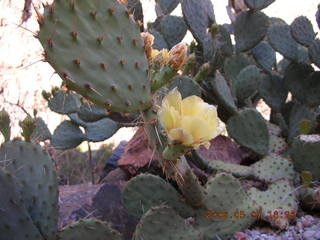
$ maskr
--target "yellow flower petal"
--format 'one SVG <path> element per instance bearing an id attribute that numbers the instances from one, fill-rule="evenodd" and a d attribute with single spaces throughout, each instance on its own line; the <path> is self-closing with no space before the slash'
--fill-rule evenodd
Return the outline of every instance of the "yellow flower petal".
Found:
<path id="1" fill-rule="evenodd" d="M 178 112 L 173 107 L 169 106 L 168 108 L 163 108 L 159 113 L 159 119 L 163 127 L 167 130 L 178 127 L 178 125 L 180 121 L 180 116 Z"/>
<path id="2" fill-rule="evenodd" d="M 170 106 L 174 107 L 179 114 L 181 114 L 181 106 L 182 98 L 180 92 L 176 89 L 178 88 L 175 88 L 169 92 L 163 100 L 162 103 L 162 107 L 166 107 Z"/>
<path id="3" fill-rule="evenodd" d="M 184 130 L 190 134 L 191 134 L 195 143 L 198 144 L 205 141 L 208 141 L 210 137 L 211 133 L 208 131 L 209 127 L 208 123 L 201 119 L 201 116 L 197 117 L 193 116 L 183 116 L 181 120 L 181 125 Z"/>
<path id="4" fill-rule="evenodd" d="M 192 95 L 194 96 L 190 96 L 182 100 L 182 105 L 181 107 L 182 111 L 182 115 L 187 116 L 194 116 L 198 115 L 203 111 L 204 111 L 203 101 L 200 97 L 196 96 Z"/>
<path id="5" fill-rule="evenodd" d="M 171 129 L 168 134 L 169 138 L 172 140 L 174 140 L 182 143 L 183 145 L 190 146 L 193 144 L 193 139 L 192 135 L 183 129 L 181 128 L 174 128 L 176 129 Z"/>

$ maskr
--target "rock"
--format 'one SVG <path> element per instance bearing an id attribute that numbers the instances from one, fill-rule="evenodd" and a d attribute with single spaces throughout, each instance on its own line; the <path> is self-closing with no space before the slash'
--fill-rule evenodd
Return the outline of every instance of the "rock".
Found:
<path id="1" fill-rule="evenodd" d="M 306 240 L 310 240 L 314 239 L 315 233 L 316 235 L 316 231 L 307 230 L 309 231 L 305 231 L 303 234 L 303 239 Z"/>

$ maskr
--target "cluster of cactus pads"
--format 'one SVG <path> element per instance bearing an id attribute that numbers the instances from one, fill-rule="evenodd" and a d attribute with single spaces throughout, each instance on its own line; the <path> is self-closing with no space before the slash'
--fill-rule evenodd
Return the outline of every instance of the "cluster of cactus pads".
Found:
<path id="1" fill-rule="evenodd" d="M 320 178 L 320 123 L 319 116 L 320 94 L 319 73 L 313 66 L 320 67 L 320 42 L 311 23 L 306 17 L 300 16 L 289 25 L 280 18 L 270 18 L 261 11 L 276 0 L 244 0 L 244 9 L 232 13 L 232 24 L 219 25 L 215 19 L 213 6 L 210 0 L 156 0 L 157 20 L 146 29 L 141 25 L 143 18 L 140 0 L 55 0 L 52 4 L 44 6 L 44 15 L 37 12 L 40 30 L 37 36 L 44 49 L 44 58 L 52 66 L 63 81 L 62 87 L 43 94 L 51 110 L 70 117 L 57 127 L 52 136 L 41 119 L 28 117 L 20 123 L 25 140 L 10 141 L 10 120 L 5 111 L 0 112 L 0 129 L 5 139 L 0 149 L 0 239 L 20 240 L 122 239 L 121 235 L 107 224 L 94 219 L 89 219 L 74 223 L 59 232 L 57 228 L 58 206 L 58 188 L 53 163 L 37 142 L 50 139 L 53 146 L 62 150 L 76 147 L 83 141 L 102 141 L 110 137 L 121 127 L 143 124 L 151 146 L 157 155 L 161 166 L 172 181 L 176 180 L 178 188 L 156 175 L 142 174 L 131 179 L 123 189 L 122 200 L 129 213 L 140 220 L 133 236 L 134 240 L 179 239 L 193 240 L 228 239 L 236 232 L 242 231 L 259 219 L 270 222 L 273 226 L 283 229 L 288 226 L 290 218 L 277 218 L 271 213 L 290 213 L 294 219 L 300 204 L 306 208 L 320 208 L 319 182 Z M 256 157 L 256 162 L 248 166 L 225 162 L 218 159 L 205 159 L 198 150 L 187 151 L 171 146 L 158 120 L 157 109 L 163 95 L 173 88 L 178 88 L 183 98 L 192 95 L 200 96 L 208 103 L 217 106 L 219 116 L 226 125 L 228 136 Z M 195 39 L 188 47 L 188 58 L 181 69 L 164 66 L 146 56 L 146 43 L 140 34 L 141 30 L 154 35 L 153 50 L 173 49 L 184 37 L 188 29 Z M 266 120 L 256 108 L 261 98 L 271 108 L 270 121 Z M 207 182 L 203 185 L 190 167 L 190 161 L 209 175 Z M 245 189 L 242 184 L 245 178 L 264 185 L 264 190 L 251 186 Z M 169 148 L 178 161 L 167 160 L 162 153 Z M 169 15 L 180 3 L 183 17 Z M 276 52 L 283 56 L 282 61 L 277 61 Z"/>

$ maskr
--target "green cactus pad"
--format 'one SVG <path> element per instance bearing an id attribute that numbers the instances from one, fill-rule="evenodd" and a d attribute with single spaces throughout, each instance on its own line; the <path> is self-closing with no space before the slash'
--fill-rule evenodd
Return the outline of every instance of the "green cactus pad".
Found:
<path id="1" fill-rule="evenodd" d="M 274 182 L 280 179 L 284 178 L 292 180 L 294 179 L 295 175 L 293 164 L 286 159 L 282 157 L 275 155 L 269 155 L 257 162 L 250 166 L 253 168 L 253 175 L 258 179 L 267 182 Z"/>
<path id="2" fill-rule="evenodd" d="M 291 61 L 285 58 L 281 59 L 277 64 L 277 72 L 282 75 L 284 75 L 285 72 L 287 67 L 290 65 Z"/>
<path id="3" fill-rule="evenodd" d="M 50 139 L 51 139 L 51 133 L 46 124 L 42 118 L 39 117 L 35 119 L 35 128 L 31 135 L 31 140 L 36 142 L 43 141 Z"/>
<path id="4" fill-rule="evenodd" d="M 259 93 L 263 99 L 268 105 L 271 109 L 277 112 L 280 112 L 282 106 L 285 102 L 287 98 L 288 92 L 288 91 L 285 86 L 283 78 L 279 75 L 273 74 L 269 75 L 265 75 L 260 82 L 259 89 Z"/>
<path id="5" fill-rule="evenodd" d="M 156 9 L 159 8 L 160 8 L 161 12 L 163 15 L 167 15 L 171 13 L 177 6 L 179 4 L 179 0 L 156 0 Z"/>
<path id="6" fill-rule="evenodd" d="M 99 106 L 88 103 L 83 103 L 80 108 L 77 112 L 80 119 L 86 122 L 94 122 L 106 117 L 107 117 L 107 113 L 105 109 Z"/>
<path id="7" fill-rule="evenodd" d="M 19 141 L 7 142 L 0 147 L 0 166 L 15 176 L 20 184 L 19 184 L 18 188 L 22 198 L 24 205 L 36 226 L 45 239 L 54 239 L 57 230 L 58 212 L 58 183 L 54 164 L 47 153 L 41 149 L 41 145 L 32 143 Z"/>
<path id="8" fill-rule="evenodd" d="M 184 180 L 180 185 L 179 183 L 179 187 L 188 204 L 196 208 L 202 207 L 204 203 L 204 190 L 199 181 L 197 177 L 193 172 L 193 170 L 189 167 L 183 174 L 182 176 Z"/>
<path id="9" fill-rule="evenodd" d="M 154 37 L 154 42 L 152 46 L 153 49 L 161 50 L 163 49 L 167 49 L 169 48 L 167 43 L 163 36 L 157 31 L 153 29 L 150 29 L 149 31 Z"/>
<path id="10" fill-rule="evenodd" d="M 39 39 L 45 49 L 45 57 L 64 81 L 68 88 L 77 92 L 95 103 L 115 112 L 134 112 L 146 109 L 150 106 L 151 102 L 150 84 L 146 72 L 148 66 L 143 47 L 143 42 L 139 31 L 139 27 L 130 16 L 127 8 L 116 0 L 105 1 L 101 0 L 91 1 L 56 1 L 51 5 L 45 7 L 44 18 L 39 20 L 40 26 Z"/>
<path id="11" fill-rule="evenodd" d="M 56 92 L 55 91 L 54 97 L 49 100 L 48 105 L 51 111 L 62 114 L 69 114 L 77 111 L 81 105 L 79 95 L 78 95 L 74 93 L 67 93 L 64 91 L 60 90 Z"/>
<path id="12" fill-rule="evenodd" d="M 84 127 L 87 125 L 87 122 L 83 121 L 79 116 L 78 113 L 71 113 L 73 114 L 69 114 L 68 117 L 70 118 L 71 122 L 75 124 L 76 125 L 78 125 Z"/>
<path id="13" fill-rule="evenodd" d="M 317 82 L 312 81 L 312 77 L 310 80 L 311 80 L 309 84 L 308 85 L 307 79 L 313 71 L 313 67 L 309 65 L 293 63 L 291 63 L 287 68 L 284 76 L 284 80 L 286 85 L 288 89 L 293 95 L 296 98 L 300 101 L 304 103 L 316 103 L 316 105 L 320 104 L 320 97 L 318 96 L 317 95 L 317 88 L 320 88 L 320 86 L 318 86 Z M 311 90 L 309 85 L 312 85 Z M 317 103 L 317 99 L 318 101 L 319 103 Z"/>
<path id="14" fill-rule="evenodd" d="M 108 118 L 105 118 L 98 121 L 90 123 L 87 123 L 85 129 L 85 136 L 86 140 L 94 142 L 98 142 L 103 141 L 111 137 L 117 132 L 120 127 L 119 123 L 116 122 Z"/>
<path id="15" fill-rule="evenodd" d="M 215 21 L 215 17 L 212 2 L 209 0 L 204 0 L 200 1 L 196 0 L 183 0 L 181 4 L 183 16 L 186 23 L 194 38 L 202 45 L 204 44 L 206 40 L 211 36 L 207 34 L 207 30 Z"/>
<path id="16" fill-rule="evenodd" d="M 291 149 L 291 156 L 296 169 L 300 172 L 303 171 L 307 171 L 311 172 L 315 180 L 319 180 L 320 178 L 320 163 L 319 159 L 320 141 L 320 136 L 318 135 L 299 135 L 293 142 Z"/>
<path id="17" fill-rule="evenodd" d="M 145 213 L 152 207 L 158 206 L 163 204 L 172 207 L 180 216 L 185 217 L 190 217 L 193 212 L 191 208 L 184 201 L 180 195 L 169 183 L 165 181 L 160 177 L 149 174 L 141 174 L 132 179 L 126 184 L 122 195 L 123 199 L 122 200 L 124 205 L 132 216 L 141 217 Z"/>
<path id="18" fill-rule="evenodd" d="M 192 95 L 201 96 L 201 89 L 200 85 L 191 78 L 186 76 L 180 75 L 178 75 L 178 76 L 174 78 L 172 82 L 168 87 L 170 90 L 176 87 L 177 87 L 180 93 L 181 93 L 182 99 Z"/>
<path id="19" fill-rule="evenodd" d="M 312 62 L 319 68 L 320 68 L 320 40 L 318 39 L 317 39 L 313 41 L 309 48 L 309 55 Z"/>
<path id="20" fill-rule="evenodd" d="M 62 240 L 72 240 L 76 239 L 87 240 L 100 240 L 104 239 L 109 240 L 121 240 L 122 238 L 120 233 L 115 230 L 114 230 L 107 224 L 103 222 L 93 219 L 87 219 L 85 220 L 81 220 L 77 222 L 75 222 L 69 225 L 65 228 L 59 233 L 59 239 Z"/>
<path id="21" fill-rule="evenodd" d="M 298 208 L 297 200 L 295 194 L 292 192 L 294 191 L 293 187 L 287 179 L 283 179 L 275 182 L 270 185 L 266 191 L 261 191 L 253 187 L 247 191 L 249 195 L 256 203 L 262 207 L 261 217 L 265 220 L 271 222 L 271 224 L 280 228 L 285 228 L 288 224 L 288 220 L 294 219 Z"/>
<path id="22" fill-rule="evenodd" d="M 267 7 L 275 1 L 276 0 L 245 0 L 245 4 L 251 9 L 255 10 L 259 10 L 263 9 Z"/>
<path id="23" fill-rule="evenodd" d="M 271 72 L 273 67 L 276 62 L 276 54 L 273 48 L 266 42 L 260 42 L 256 47 L 252 49 L 252 54 L 255 60 L 262 69 L 267 72 Z"/>
<path id="24" fill-rule="evenodd" d="M 227 78 L 231 84 L 233 84 L 238 75 L 240 71 L 249 65 L 250 65 L 250 60 L 248 56 L 244 54 L 241 53 L 241 54 L 232 55 L 231 57 L 226 59 L 224 63 L 224 72 Z"/>
<path id="25" fill-rule="evenodd" d="M 312 43 L 316 35 L 313 29 L 313 28 L 312 24 L 309 19 L 304 16 L 300 16 L 295 19 L 290 26 L 291 28 L 291 33 L 294 39 L 299 43 L 307 47 L 309 47 Z"/>
<path id="26" fill-rule="evenodd" d="M 290 26 L 286 24 L 277 24 L 270 26 L 270 27 L 268 31 L 268 40 L 270 44 L 274 49 L 285 57 L 292 61 L 298 61 L 298 44 L 293 38 L 290 31 Z"/>
<path id="27" fill-rule="evenodd" d="M 250 65 L 240 71 L 237 77 L 234 82 L 234 87 L 238 101 L 241 102 L 245 101 L 248 98 L 252 96 L 257 92 L 262 76 L 263 76 L 260 71 L 259 68 L 253 65 Z"/>
<path id="28" fill-rule="evenodd" d="M 299 45 L 298 48 L 298 63 L 307 64 L 305 65 L 310 65 L 311 63 L 311 61 L 309 55 L 308 48 L 305 47 L 301 45 Z"/>
<path id="29" fill-rule="evenodd" d="M 223 76 L 219 71 L 217 71 L 214 79 L 212 79 L 211 84 L 214 96 L 216 97 L 218 103 L 232 115 L 236 113 L 237 113 L 238 110 L 232 95 L 231 91 L 227 83 L 227 82 Z"/>
<path id="30" fill-rule="evenodd" d="M 268 17 L 263 13 L 259 11 L 243 11 L 237 15 L 234 27 L 234 31 L 236 44 L 236 52 L 243 52 L 251 49 L 255 47 L 265 36 L 267 32 L 269 25 L 269 21 Z"/>
<path id="31" fill-rule="evenodd" d="M 233 52 L 233 46 L 230 34 L 226 28 L 222 25 L 219 25 L 218 31 L 216 35 L 217 42 L 223 56 L 229 57 L 232 56 Z"/>
<path id="32" fill-rule="evenodd" d="M 18 191 L 16 187 L 17 184 L 15 179 L 8 173 L 0 169 L 0 209 L 2 210 L 0 216 L 0 239 L 21 240 L 43 240 L 42 236 L 37 228 L 33 223 L 27 211 L 22 203 L 22 200 Z"/>
<path id="33" fill-rule="evenodd" d="M 134 240 L 161 240 L 165 239 L 170 240 L 202 240 L 203 238 L 201 233 L 193 228 L 190 223 L 189 223 L 182 218 L 171 208 L 167 206 L 160 206 L 153 208 L 149 209 L 147 213 L 143 215 L 138 225 L 134 234 Z"/>
<path id="34" fill-rule="evenodd" d="M 288 148 L 288 145 L 285 139 L 281 137 L 273 135 L 270 135 L 269 141 L 269 154 L 273 154 L 280 155 L 284 153 Z"/>
<path id="35" fill-rule="evenodd" d="M 319 198 L 320 192 L 320 187 L 314 188 L 307 187 L 309 188 L 304 187 L 304 188 L 299 189 L 299 196 L 300 204 L 302 205 L 303 209 L 307 209 L 311 211 L 315 211 L 320 209 L 320 202 Z"/>
<path id="36" fill-rule="evenodd" d="M 8 114 L 5 110 L 1 110 L 0 113 L 0 131 L 2 134 L 6 142 L 10 140 L 11 133 L 10 122 L 10 118 Z"/>
<path id="37" fill-rule="evenodd" d="M 296 136 L 300 135 L 299 128 L 301 121 L 310 120 L 308 121 L 314 122 L 316 117 L 315 118 L 315 114 L 307 107 L 303 105 L 296 103 L 295 103 L 292 108 L 289 115 L 289 126 L 288 139 L 289 143 L 293 143 L 292 142 Z"/>
<path id="38" fill-rule="evenodd" d="M 63 150 L 71 149 L 76 147 L 80 144 L 86 139 L 86 137 L 81 130 L 78 125 L 77 125 L 70 121 L 66 120 L 65 120 L 56 128 L 53 134 L 51 141 L 52 146 L 55 148 Z"/>
<path id="39" fill-rule="evenodd" d="M 197 230 L 204 233 L 206 239 L 210 239 L 215 238 L 224 240 L 228 239 L 236 232 L 243 231 L 256 220 L 251 215 L 256 211 L 258 211 L 258 206 L 253 202 L 242 188 L 240 182 L 229 174 L 221 173 L 210 179 L 209 180 L 206 185 L 207 196 L 206 197 L 206 203 L 207 211 L 201 210 L 197 211 L 196 222 Z M 220 215 L 221 213 L 222 217 L 213 217 L 213 211 Z"/>
<path id="40" fill-rule="evenodd" d="M 237 115 L 233 116 L 228 120 L 227 125 L 227 130 L 230 136 L 236 140 L 239 144 L 246 147 L 259 154 L 264 155 L 268 153 L 269 147 L 269 135 L 267 125 L 265 120 L 259 112 L 254 109 L 245 109 L 240 111 Z"/>
<path id="41" fill-rule="evenodd" d="M 185 35 L 187 31 L 187 27 L 182 17 L 167 15 L 169 16 L 164 16 L 160 21 L 159 26 L 156 27 L 156 30 L 159 31 L 164 38 L 167 43 L 169 48 L 171 48 L 178 43 L 181 42 Z"/>

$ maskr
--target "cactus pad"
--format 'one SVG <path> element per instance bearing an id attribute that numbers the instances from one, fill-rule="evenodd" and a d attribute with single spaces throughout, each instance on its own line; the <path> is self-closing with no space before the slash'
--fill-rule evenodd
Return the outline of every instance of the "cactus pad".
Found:
<path id="1" fill-rule="evenodd" d="M 320 54 L 319 56 L 320 48 L 320 40 L 318 39 L 317 39 L 313 41 L 309 48 L 309 55 L 312 62 L 319 68 L 320 66 Z"/>
<path id="2" fill-rule="evenodd" d="M 96 105 L 95 105 L 88 103 L 83 103 L 77 113 L 80 119 L 86 122 L 94 122 L 106 117 L 107 117 L 107 113 L 105 109 Z"/>
<path id="3" fill-rule="evenodd" d="M 207 33 L 207 29 L 211 26 L 211 24 L 215 23 L 215 17 L 212 2 L 209 0 L 204 0 L 200 1 L 196 0 L 183 0 L 181 3 L 182 11 L 184 19 L 190 30 L 193 36 L 197 41 L 198 43 L 203 44 L 210 37 Z"/>
<path id="4" fill-rule="evenodd" d="M 98 121 L 90 123 L 87 123 L 85 128 L 86 134 L 86 140 L 90 141 L 97 142 L 103 141 L 111 137 L 117 132 L 120 127 L 120 125 L 116 122 L 108 118 L 105 118 Z"/>
<path id="5" fill-rule="evenodd" d="M 135 112 L 148 108 L 151 103 L 150 85 L 146 72 L 148 65 L 143 48 L 143 42 L 139 31 L 139 27 L 130 15 L 126 7 L 115 0 L 106 1 L 102 0 L 95 0 L 91 1 L 56 1 L 51 5 L 45 7 L 43 18 L 39 19 L 40 26 L 39 39 L 45 49 L 45 57 L 64 81 L 68 88 L 77 92 L 93 102 L 116 112 Z"/>
<path id="6" fill-rule="evenodd" d="M 290 26 L 291 28 L 291 33 L 294 39 L 301 44 L 307 47 L 309 47 L 312 43 L 316 35 L 313 29 L 312 23 L 311 23 L 309 19 L 303 16 L 300 16 L 295 19 Z"/>
<path id="7" fill-rule="evenodd" d="M 180 75 L 178 75 L 178 76 L 174 78 L 172 82 L 169 86 L 169 88 L 170 90 L 175 88 L 176 86 L 181 94 L 182 98 L 183 99 L 192 95 L 201 96 L 201 89 L 200 85 L 191 78 L 186 76 Z"/>
<path id="8" fill-rule="evenodd" d="M 258 179 L 267 182 L 274 182 L 280 179 L 284 178 L 292 180 L 294 179 L 295 175 L 293 164 L 286 159 L 276 155 L 270 155 L 265 157 L 261 160 L 252 165 L 251 165 L 253 169 L 254 175 Z"/>
<path id="9" fill-rule="evenodd" d="M 70 225 L 69 225 L 59 233 L 59 239 L 64 240 L 82 239 L 83 240 L 100 240 L 104 239 L 109 240 L 120 240 L 122 239 L 121 234 L 114 230 L 110 228 L 110 226 L 103 222 L 96 220 L 92 219 L 88 219 L 86 220 L 81 220 Z"/>
<path id="10" fill-rule="evenodd" d="M 253 212 L 258 211 L 258 207 L 249 197 L 241 187 L 240 182 L 229 174 L 221 173 L 210 179 L 209 180 L 206 185 L 207 196 L 206 197 L 206 206 L 209 211 L 198 211 L 198 215 L 196 217 L 197 229 L 204 233 L 206 239 L 211 239 L 215 238 L 224 240 L 228 239 L 236 232 L 242 231 L 256 220 L 251 215 Z M 222 213 L 222 217 L 210 218 L 210 211 L 214 211 L 218 213 Z"/>
<path id="11" fill-rule="evenodd" d="M 236 51 L 239 52 L 243 52 L 253 48 L 264 38 L 267 32 L 269 25 L 269 20 L 267 16 L 263 13 L 259 11 L 243 11 L 237 15 L 234 27 L 235 31 Z"/>
<path id="12" fill-rule="evenodd" d="M 266 191 L 261 191 L 253 187 L 248 190 L 248 193 L 252 199 L 256 201 L 262 208 L 262 213 L 261 217 L 265 220 L 271 222 L 271 224 L 283 229 L 283 228 L 287 227 L 289 219 L 294 219 L 298 208 L 296 196 L 292 193 L 293 191 L 293 187 L 288 180 L 282 179 L 270 185 Z"/>
<path id="13" fill-rule="evenodd" d="M 58 212 L 58 184 L 54 164 L 46 152 L 42 150 L 40 145 L 32 143 L 19 141 L 7 142 L 2 145 L 0 149 L 0 166 L 1 166 L 15 176 L 20 184 L 19 189 L 25 207 L 28 211 L 30 216 L 42 235 L 47 239 L 52 239 L 55 235 L 57 230 Z"/>
<path id="14" fill-rule="evenodd" d="M 0 218 L 0 239 L 21 240 L 43 240 L 43 239 L 35 225 L 33 223 L 25 207 L 22 203 L 22 200 L 18 191 L 16 187 L 16 180 L 8 173 L 0 169 L 0 207 L 1 211 Z"/>
<path id="15" fill-rule="evenodd" d="M 237 115 L 233 116 L 228 120 L 227 125 L 227 130 L 230 136 L 236 140 L 240 144 L 250 149 L 259 154 L 263 155 L 268 153 L 269 147 L 269 135 L 267 125 L 265 120 L 257 110 L 253 109 L 245 109 L 240 111 Z"/>
<path id="16" fill-rule="evenodd" d="M 268 72 L 271 72 L 273 67 L 276 62 L 276 54 L 273 48 L 266 42 L 260 42 L 256 47 L 252 49 L 252 53 L 254 58 L 260 67 L 264 70 Z"/>
<path id="17" fill-rule="evenodd" d="M 177 6 L 179 4 L 179 0 L 156 0 L 156 8 L 158 7 L 161 9 L 161 13 L 165 15 L 167 15 L 171 13 Z"/>
<path id="18" fill-rule="evenodd" d="M 291 156 L 296 169 L 300 172 L 301 171 L 310 171 L 315 179 L 318 180 L 320 179 L 320 163 L 319 159 L 320 141 L 320 135 L 299 135 L 293 142 L 291 150 Z"/>
<path id="19" fill-rule="evenodd" d="M 260 72 L 259 68 L 253 65 L 250 65 L 245 68 L 241 70 L 234 82 L 233 86 L 235 90 L 238 101 L 241 102 L 245 101 L 248 98 L 252 96 L 257 92 L 261 79 L 262 76 Z"/>
<path id="20" fill-rule="evenodd" d="M 79 95 L 78 95 L 74 93 L 67 93 L 64 91 L 60 90 L 55 92 L 54 96 L 48 101 L 48 105 L 51 111 L 62 114 L 69 114 L 77 111 L 79 108 L 81 104 L 80 102 Z"/>
<path id="21" fill-rule="evenodd" d="M 122 194 L 123 198 L 123 203 L 126 208 L 131 215 L 136 217 L 140 217 L 152 207 L 162 205 L 166 205 L 172 207 L 180 216 L 185 217 L 190 217 L 193 211 L 184 201 L 178 192 L 168 183 L 161 178 L 150 174 L 142 174 L 132 179 L 126 184 Z"/>
<path id="22" fill-rule="evenodd" d="M 5 110 L 1 110 L 0 113 L 0 131 L 2 134 L 6 142 L 10 140 L 11 133 L 10 122 L 10 118 L 8 114 Z"/>
<path id="23" fill-rule="evenodd" d="M 134 240 L 138 240 L 142 239 L 147 240 L 160 240 L 164 239 L 173 240 L 199 240 L 203 239 L 201 233 L 196 230 L 186 221 L 177 214 L 172 208 L 165 206 L 160 206 L 153 208 L 149 209 L 147 213 L 141 218 L 140 222 L 137 226 L 136 230 L 134 234 Z"/>
<path id="24" fill-rule="evenodd" d="M 245 4 L 251 9 L 256 10 L 260 10 L 267 7 L 268 6 L 274 2 L 276 0 L 245 0 Z"/>
<path id="25" fill-rule="evenodd" d="M 272 74 L 271 75 L 267 75 L 263 77 L 260 82 L 259 89 L 259 93 L 263 99 L 269 106 L 271 108 L 276 112 L 280 112 L 282 106 L 285 102 L 287 98 L 288 92 L 288 91 L 285 86 L 283 78 L 282 79 L 280 75 Z"/>
<path id="26" fill-rule="evenodd" d="M 270 26 L 270 27 L 268 31 L 268 40 L 270 44 L 274 49 L 285 57 L 293 61 L 298 61 L 298 44 L 293 38 L 290 31 L 290 26 L 286 24 L 277 24 Z"/>
<path id="27" fill-rule="evenodd" d="M 86 138 L 85 136 L 79 127 L 79 126 L 70 121 L 66 120 L 65 120 L 56 128 L 53 134 L 51 141 L 52 146 L 58 149 L 64 150 L 71 149 L 76 147 L 83 142 Z"/>

